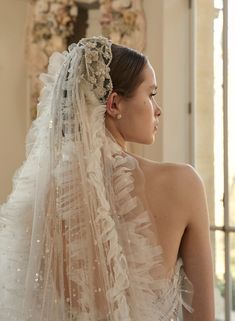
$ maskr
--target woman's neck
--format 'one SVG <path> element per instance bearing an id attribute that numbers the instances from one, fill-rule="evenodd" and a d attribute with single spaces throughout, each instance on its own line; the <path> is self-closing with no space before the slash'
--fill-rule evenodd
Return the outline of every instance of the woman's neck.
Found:
<path id="1" fill-rule="evenodd" d="M 117 127 L 112 126 L 108 126 L 106 123 L 106 130 L 108 130 L 109 134 L 111 134 L 112 137 L 120 147 L 121 147 L 123 151 L 127 151 L 126 142 L 120 133 L 116 128 Z"/>

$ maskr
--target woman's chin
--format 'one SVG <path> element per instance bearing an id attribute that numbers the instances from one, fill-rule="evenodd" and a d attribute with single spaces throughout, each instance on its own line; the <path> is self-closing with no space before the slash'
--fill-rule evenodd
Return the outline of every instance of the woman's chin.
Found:
<path id="1" fill-rule="evenodd" d="M 155 134 L 153 134 L 153 135 L 149 137 L 143 142 L 142 143 L 142 144 L 149 145 L 153 144 L 155 141 Z"/>
<path id="2" fill-rule="evenodd" d="M 143 136 L 140 138 L 136 138 L 132 137 L 132 138 L 127 140 L 127 141 L 136 143 L 140 144 L 149 145 L 153 144 L 155 141 L 156 131 L 155 131 L 151 134 L 150 132 L 148 136 L 143 137 Z"/>
<path id="3" fill-rule="evenodd" d="M 154 131 L 154 133 L 152 135 L 150 144 L 153 144 L 155 142 L 156 138 L 156 131 Z"/>

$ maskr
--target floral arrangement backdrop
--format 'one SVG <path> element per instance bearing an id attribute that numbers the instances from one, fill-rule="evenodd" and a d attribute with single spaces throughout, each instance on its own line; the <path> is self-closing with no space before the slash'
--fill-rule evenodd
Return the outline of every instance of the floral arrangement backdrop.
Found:
<path id="1" fill-rule="evenodd" d="M 29 5 L 27 31 L 27 41 L 26 54 L 28 65 L 29 88 L 30 94 L 30 114 L 32 120 L 36 118 L 37 112 L 36 108 L 41 88 L 41 83 L 38 77 L 40 73 L 46 71 L 50 55 L 55 51 L 64 51 L 68 45 L 68 40 L 74 33 L 74 27 L 75 23 L 79 17 L 79 5 L 90 5 L 98 2 L 100 11 L 100 21 L 102 34 L 117 43 L 129 46 L 143 52 L 145 45 L 145 39 L 146 29 L 145 18 L 141 0 L 48 0 L 30 0 Z"/>
<path id="2" fill-rule="evenodd" d="M 36 118 L 37 111 L 36 108 L 41 87 L 41 82 L 38 78 L 40 73 L 46 70 L 50 55 L 55 51 L 63 51 L 67 46 L 67 40 L 70 35 L 73 34 L 73 26 L 78 14 L 78 6 L 76 0 L 30 0 L 29 6 L 28 17 L 27 40 L 26 54 L 28 65 L 29 88 L 30 94 L 30 114 L 32 120 Z"/>
<path id="3" fill-rule="evenodd" d="M 100 22 L 102 27 L 102 33 L 113 41 L 117 43 L 125 45 L 136 49 L 140 51 L 143 51 L 145 47 L 146 32 L 146 28 L 145 17 L 143 8 L 141 0 L 100 0 L 100 4 L 101 18 Z"/>

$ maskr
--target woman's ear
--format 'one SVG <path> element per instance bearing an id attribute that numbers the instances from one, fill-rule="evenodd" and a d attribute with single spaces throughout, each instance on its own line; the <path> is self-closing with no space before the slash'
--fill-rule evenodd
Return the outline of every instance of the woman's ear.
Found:
<path id="1" fill-rule="evenodd" d="M 112 92 L 109 96 L 106 105 L 106 112 L 112 117 L 116 118 L 119 113 L 120 115 L 121 109 L 120 111 L 120 106 L 119 101 L 120 103 L 120 97 L 116 92 Z"/>

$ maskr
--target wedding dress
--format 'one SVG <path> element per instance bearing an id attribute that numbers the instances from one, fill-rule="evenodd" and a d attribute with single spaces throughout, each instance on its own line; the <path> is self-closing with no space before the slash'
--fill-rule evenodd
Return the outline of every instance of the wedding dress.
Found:
<path id="1" fill-rule="evenodd" d="M 174 270 L 166 276 L 162 248 L 159 243 L 155 223 L 147 201 L 145 179 L 137 160 L 123 150 L 105 126 L 105 102 L 112 89 L 112 83 L 109 74 L 109 65 L 112 58 L 111 49 L 111 41 L 103 37 L 94 37 L 81 39 L 78 44 L 73 44 L 63 53 L 54 53 L 50 58 L 47 74 L 41 74 L 40 79 L 45 83 L 39 98 L 37 119 L 33 123 L 26 140 L 26 160 L 16 173 L 13 182 L 13 189 L 6 202 L 0 209 L 0 321 L 176 321 L 182 306 L 193 313 L 192 303 L 193 287 L 184 270 L 182 259 L 178 258 Z"/>

